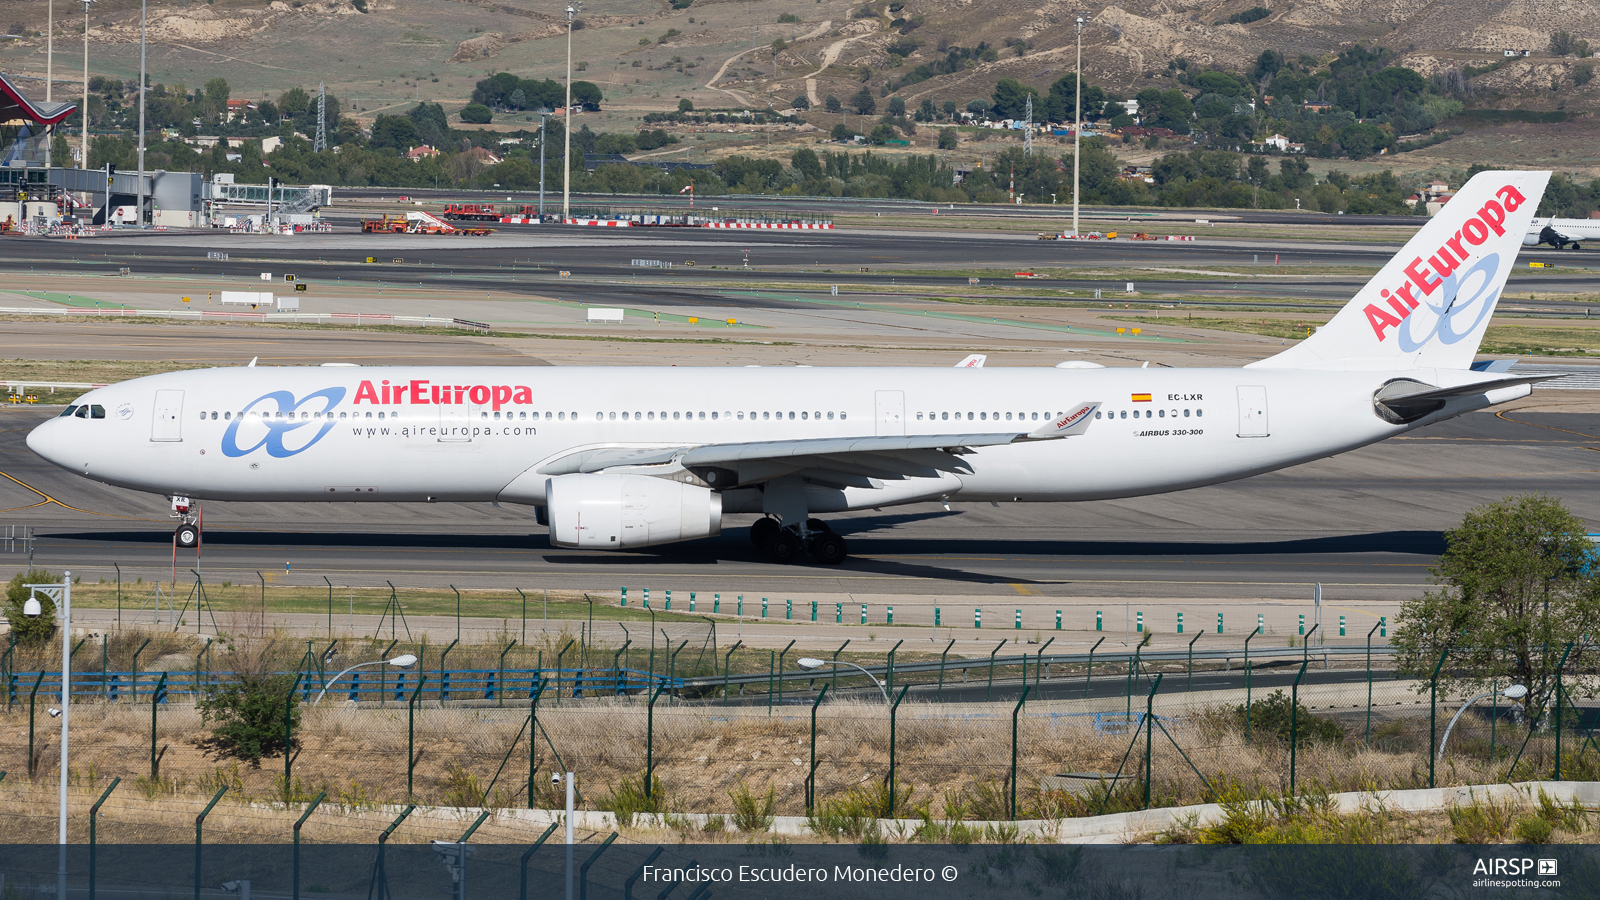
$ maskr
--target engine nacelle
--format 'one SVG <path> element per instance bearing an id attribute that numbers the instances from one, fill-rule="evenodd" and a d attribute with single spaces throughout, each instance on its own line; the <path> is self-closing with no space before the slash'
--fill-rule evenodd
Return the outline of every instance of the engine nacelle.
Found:
<path id="1" fill-rule="evenodd" d="M 546 489 L 550 541 L 556 547 L 592 549 L 631 549 L 719 535 L 722 513 L 721 495 L 702 487 L 640 475 L 570 474 L 548 478 Z"/>

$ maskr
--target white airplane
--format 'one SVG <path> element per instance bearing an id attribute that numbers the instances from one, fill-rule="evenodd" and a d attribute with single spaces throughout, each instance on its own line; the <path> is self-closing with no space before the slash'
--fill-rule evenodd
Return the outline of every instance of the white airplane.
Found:
<path id="1" fill-rule="evenodd" d="M 1572 250 L 1580 250 L 1582 241 L 1600 241 L 1600 220 L 1590 219 L 1533 218 L 1530 223 L 1523 242 L 1525 246 L 1536 246 L 1542 244 L 1548 244 L 1558 250 L 1570 245 Z"/>
<path id="2" fill-rule="evenodd" d="M 1049 368 L 939 368 L 353 367 L 225 368 L 148 376 L 91 391 L 27 436 L 34 453 L 87 479 L 172 497 L 182 547 L 200 541 L 193 500 L 336 502 L 498 502 L 530 505 L 556 547 L 624 550 L 718 535 L 728 513 L 762 513 L 749 534 L 769 560 L 840 563 L 847 545 L 817 514 L 931 501 L 1082 501 L 1156 494 L 1235 480 L 1355 449 L 1447 418 L 1526 396 L 1538 378 L 1472 368 L 1475 354 L 1550 175 L 1546 172 L 1501 171 L 1479 173 L 1325 327 L 1280 354 L 1241 368 L 1108 368 L 1077 360 Z"/>

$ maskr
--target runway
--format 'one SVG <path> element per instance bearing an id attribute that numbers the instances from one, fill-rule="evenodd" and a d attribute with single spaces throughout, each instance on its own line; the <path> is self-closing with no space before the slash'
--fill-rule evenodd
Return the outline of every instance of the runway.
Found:
<path id="1" fill-rule="evenodd" d="M 588 229 L 579 227 L 509 225 L 484 238 L 346 233 L 285 238 L 220 232 L 147 234 L 113 233 L 87 241 L 11 238 L 0 271 L 114 275 L 123 267 L 140 276 L 254 278 L 260 271 L 294 272 L 313 288 L 352 283 L 404 283 L 440 290 L 482 290 L 559 296 L 594 303 L 647 302 L 656 306 L 788 307 L 791 301 L 745 294 L 739 285 L 757 288 L 778 281 L 825 293 L 836 283 L 854 289 L 922 287 L 966 288 L 970 277 L 1016 285 L 1014 273 L 1046 270 L 1043 277 L 1026 281 L 1028 288 L 1124 293 L 1130 280 L 1142 294 L 1183 295 L 1221 304 L 1232 300 L 1287 299 L 1313 305 L 1344 301 L 1399 249 L 1399 243 L 1362 242 L 1352 229 L 1347 240 L 1300 242 L 1231 240 L 1116 242 L 1040 241 L 1029 235 L 957 231 L 738 232 L 700 229 Z M 1594 253 L 1538 251 L 1555 269 L 1514 269 L 1506 293 L 1600 294 L 1600 270 Z M 673 268 L 639 268 L 631 262 L 641 258 L 673 263 Z M 1071 269 L 1113 270 L 1111 274 L 1073 277 Z M 1297 267 L 1327 268 L 1334 272 L 1303 274 Z M 213 250 L 229 253 L 227 261 L 207 259 Z"/>

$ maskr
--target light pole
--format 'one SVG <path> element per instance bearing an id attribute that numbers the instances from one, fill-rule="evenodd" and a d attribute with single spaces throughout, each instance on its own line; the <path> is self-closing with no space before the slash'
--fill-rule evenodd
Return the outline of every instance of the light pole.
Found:
<path id="1" fill-rule="evenodd" d="M 317 705 L 330 688 L 340 677 L 359 668 L 384 665 L 388 665 L 398 668 L 409 668 L 417 663 L 417 657 L 410 654 L 406 654 L 387 660 L 379 660 L 356 664 L 336 674 L 324 687 L 312 704 L 313 706 Z"/>
<path id="2" fill-rule="evenodd" d="M 1081 62 L 1082 34 L 1088 20 L 1088 13 L 1081 13 L 1076 16 L 1074 27 L 1076 34 L 1076 57 L 1075 80 L 1076 109 L 1074 135 L 1074 180 L 1072 233 L 1075 240 L 1079 235 L 1079 214 L 1080 192 L 1082 109 L 1081 98 L 1082 66 Z"/>
<path id="3" fill-rule="evenodd" d="M 546 127 L 547 119 L 552 112 L 546 108 L 541 107 L 538 111 L 540 118 L 540 131 L 539 135 L 540 153 L 539 207 L 539 215 L 541 224 L 543 224 L 545 209 L 545 143 L 547 135 Z"/>
<path id="4" fill-rule="evenodd" d="M 146 56 L 146 10 L 147 0 L 141 0 L 141 22 L 140 69 L 138 89 L 139 103 L 138 170 L 138 189 L 137 196 L 138 224 L 142 230 L 145 223 L 144 212 L 145 191 L 145 110 Z"/>
<path id="5" fill-rule="evenodd" d="M 567 27 L 566 96 L 564 127 L 564 156 L 563 201 L 563 222 L 569 217 L 570 207 L 570 165 L 572 102 L 572 68 L 571 55 L 572 27 L 576 11 L 573 5 L 568 5 L 565 11 Z"/>
<path id="6" fill-rule="evenodd" d="M 89 66 L 89 16 L 91 4 L 96 0 L 83 0 L 84 14 L 84 50 L 82 128 L 81 169 L 89 169 L 89 86 L 88 70 Z M 109 212 L 110 188 L 109 184 L 106 189 L 107 208 Z"/>
<path id="7" fill-rule="evenodd" d="M 53 90 L 53 0 L 49 0 L 47 15 L 47 67 L 46 90 L 46 103 L 51 102 Z M 50 136 L 46 141 L 45 158 L 46 168 L 50 168 L 53 164 L 51 144 L 53 140 L 55 126 L 51 125 L 49 130 Z"/>
<path id="8" fill-rule="evenodd" d="M 58 712 L 61 723 L 61 741 L 59 775 L 58 822 L 58 870 L 56 896 L 65 898 L 67 889 L 67 788 L 69 753 L 71 627 L 70 589 L 72 576 L 70 572 L 63 572 L 63 581 L 58 584 L 36 584 L 24 585 L 31 591 L 23 607 L 24 616 L 36 620 L 42 613 L 42 606 L 36 597 L 36 593 L 44 593 L 57 603 L 62 615 L 61 635 L 62 639 L 61 706 Z"/>
<path id="9" fill-rule="evenodd" d="M 890 702 L 884 684 L 860 666 L 846 661 L 842 664 L 856 669 L 869 678 L 879 688 L 883 695 L 886 703 Z M 802 658 L 797 661 L 802 669 L 812 670 L 828 665 L 826 661 L 813 658 Z"/>
<path id="10" fill-rule="evenodd" d="M 1436 759 L 1441 761 L 1452 729 L 1463 713 L 1473 704 L 1479 700 L 1494 695 L 1495 691 L 1481 692 L 1469 700 L 1460 708 L 1450 722 L 1441 740 L 1437 753 Z M 1526 696 L 1528 692 L 1525 686 L 1518 684 L 1514 684 L 1507 687 L 1501 695 L 1511 700 L 1518 700 Z"/>

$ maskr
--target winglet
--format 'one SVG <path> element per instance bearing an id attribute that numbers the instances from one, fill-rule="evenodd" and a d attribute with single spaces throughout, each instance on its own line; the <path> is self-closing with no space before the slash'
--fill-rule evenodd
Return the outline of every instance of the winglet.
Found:
<path id="1" fill-rule="evenodd" d="M 982 368 L 986 360 L 986 355 L 980 354 L 970 354 L 954 366 L 957 368 Z"/>
<path id="2" fill-rule="evenodd" d="M 1043 427 L 1019 438 L 1025 441 L 1061 438 L 1085 433 L 1095 413 L 1103 404 L 1098 401 L 1075 404 L 1067 411 L 1060 414 Z"/>
<path id="3" fill-rule="evenodd" d="M 247 367 L 255 367 L 259 357 L 255 357 L 247 365 Z"/>

